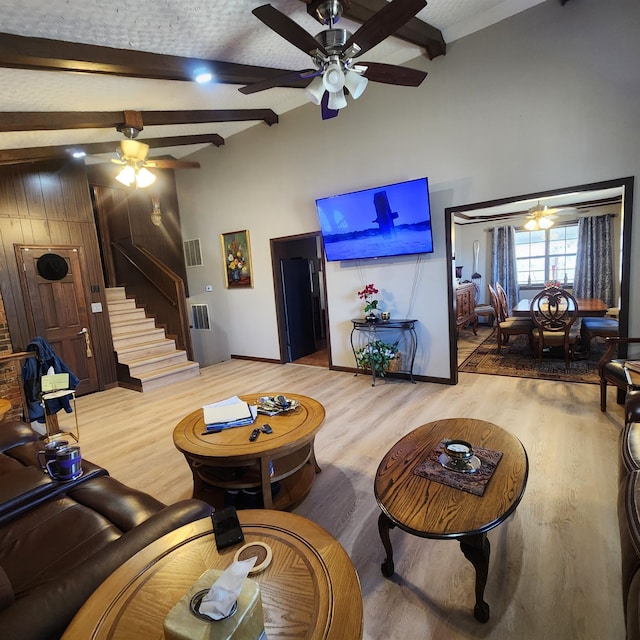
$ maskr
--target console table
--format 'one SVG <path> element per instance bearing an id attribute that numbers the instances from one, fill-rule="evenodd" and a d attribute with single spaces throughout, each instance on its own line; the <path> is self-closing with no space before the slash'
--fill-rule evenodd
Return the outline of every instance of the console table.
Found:
<path id="1" fill-rule="evenodd" d="M 366 371 L 358 366 L 356 355 L 358 349 L 365 348 L 376 340 L 389 341 L 385 336 L 393 337 L 393 331 L 398 336 L 399 350 L 402 354 L 402 363 L 399 369 L 392 373 L 399 373 L 408 375 L 412 383 L 416 383 L 413 377 L 413 368 L 417 346 L 417 335 L 415 329 L 416 319 L 399 319 L 379 320 L 375 322 L 371 322 L 364 319 L 351 319 L 353 326 L 350 337 L 351 345 L 358 370 Z M 377 378 L 375 367 L 371 367 L 372 385 L 373 387 Z"/>

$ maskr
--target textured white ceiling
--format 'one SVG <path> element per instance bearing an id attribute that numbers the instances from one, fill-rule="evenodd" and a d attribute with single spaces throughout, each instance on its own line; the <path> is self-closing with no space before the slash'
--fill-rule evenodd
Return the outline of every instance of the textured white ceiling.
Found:
<path id="1" fill-rule="evenodd" d="M 301 69 L 309 67 L 309 57 L 272 31 L 251 14 L 251 10 L 265 2 L 246 0 L 25 0 L 20 1 L 0 0 L 0 32 L 191 57 L 286 69 Z M 207 85 L 73 73 L 0 69 L 1 111 L 94 111 L 270 108 L 280 115 L 307 102 L 301 89 L 272 89 L 247 96 L 239 93 L 237 85 Z M 429 0 L 427 7 L 416 16 L 441 30 L 447 43 L 543 1 L 539 0 Z M 76 144 L 86 142 L 119 141 L 122 137 L 114 129 L 0 133 L 0 149 Z M 139 138 L 207 133 L 219 133 L 224 139 L 256 123 L 217 123 L 213 124 L 146 127 Z M 424 54 L 419 48 L 390 37 L 367 54 L 368 60 L 400 64 Z M 314 35 L 323 27 L 307 14 L 305 5 L 298 0 L 274 0 L 270 3 Z M 193 152 L 195 147 L 156 150 L 154 154 L 169 153 L 177 157 Z M 343 19 L 339 26 L 354 31 L 360 26 Z"/>

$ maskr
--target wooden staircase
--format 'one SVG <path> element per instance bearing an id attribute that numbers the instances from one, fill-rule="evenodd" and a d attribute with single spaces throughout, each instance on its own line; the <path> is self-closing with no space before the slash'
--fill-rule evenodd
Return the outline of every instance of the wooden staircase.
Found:
<path id="1" fill-rule="evenodd" d="M 200 375 L 199 364 L 188 360 L 186 352 L 177 348 L 174 340 L 167 338 L 164 329 L 156 327 L 154 318 L 147 318 L 144 308 L 137 308 L 135 299 L 127 298 L 124 286 L 105 289 L 114 347 L 117 357 L 117 365 L 118 381 L 121 386 L 144 392 Z"/>

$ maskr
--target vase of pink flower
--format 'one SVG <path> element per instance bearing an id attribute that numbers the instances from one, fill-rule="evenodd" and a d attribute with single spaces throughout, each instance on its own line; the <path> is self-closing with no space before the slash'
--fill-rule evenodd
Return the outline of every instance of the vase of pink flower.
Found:
<path id="1" fill-rule="evenodd" d="M 378 307 L 379 301 L 374 296 L 380 292 L 373 284 L 367 284 L 363 290 L 358 292 L 358 296 L 360 299 L 365 301 L 365 305 L 364 309 L 365 319 L 369 322 L 376 322 L 378 319 Z"/>

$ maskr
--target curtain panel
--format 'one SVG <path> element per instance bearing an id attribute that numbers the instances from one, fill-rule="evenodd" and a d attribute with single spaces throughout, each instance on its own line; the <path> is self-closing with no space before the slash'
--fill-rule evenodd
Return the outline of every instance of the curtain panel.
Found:
<path id="1" fill-rule="evenodd" d="M 498 282 L 502 285 L 506 292 L 508 297 L 509 309 L 513 308 L 517 303 L 519 299 L 519 288 L 517 282 L 515 241 L 515 227 L 511 226 L 497 227 L 492 230 L 492 282 Z"/>
<path id="2" fill-rule="evenodd" d="M 578 241 L 574 282 L 574 296 L 578 298 L 601 298 L 608 307 L 614 307 L 613 213 L 606 215 L 580 218 L 578 222 Z"/>

